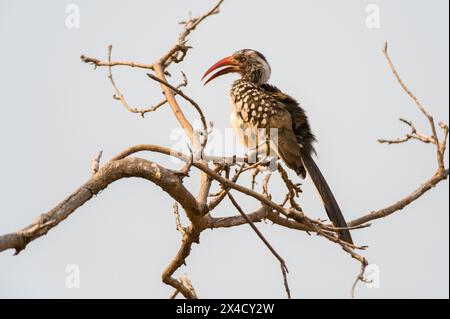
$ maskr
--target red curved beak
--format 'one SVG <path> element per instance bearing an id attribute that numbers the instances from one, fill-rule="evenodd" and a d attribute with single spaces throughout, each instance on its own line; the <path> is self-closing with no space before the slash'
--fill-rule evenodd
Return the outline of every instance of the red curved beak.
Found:
<path id="1" fill-rule="evenodd" d="M 238 63 L 234 60 L 232 56 L 231 56 L 224 58 L 219 61 L 209 68 L 205 73 L 202 78 L 202 81 L 212 72 L 220 68 L 223 68 L 211 76 L 204 84 L 205 85 L 214 79 L 225 74 L 233 72 L 238 72 L 239 70 Z"/>

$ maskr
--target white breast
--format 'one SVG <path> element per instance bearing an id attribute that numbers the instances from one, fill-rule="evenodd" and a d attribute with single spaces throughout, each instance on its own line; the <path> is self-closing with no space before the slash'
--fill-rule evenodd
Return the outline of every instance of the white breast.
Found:
<path id="1" fill-rule="evenodd" d="M 246 147 L 248 147 L 248 138 L 245 138 L 245 137 L 251 129 L 243 120 L 240 115 L 236 112 L 234 106 L 230 116 L 231 125 L 233 129 L 235 134 L 240 142 Z"/>
<path id="2" fill-rule="evenodd" d="M 262 142 L 262 141 L 257 142 L 258 130 L 255 126 L 248 122 L 244 121 L 239 111 L 240 109 L 232 100 L 232 111 L 230 116 L 231 124 L 235 134 L 240 142 L 247 148 L 253 150 L 258 144 Z M 258 133 L 261 135 L 261 132 Z"/>
<path id="3" fill-rule="evenodd" d="M 253 84 L 243 82 L 233 86 L 230 96 L 231 100 L 232 110 L 230 118 L 234 132 L 239 141 L 251 152 L 258 150 L 258 153 L 264 155 L 272 154 L 273 143 L 272 142 L 272 132 L 270 138 L 270 152 L 267 152 L 266 134 L 267 130 L 260 125 L 265 123 L 267 120 L 267 114 L 263 114 L 266 106 L 262 94 L 255 89 Z"/>

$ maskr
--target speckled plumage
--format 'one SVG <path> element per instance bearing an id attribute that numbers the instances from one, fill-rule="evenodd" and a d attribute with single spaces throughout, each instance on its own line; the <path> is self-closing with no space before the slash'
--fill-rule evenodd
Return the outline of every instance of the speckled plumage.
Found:
<path id="1" fill-rule="evenodd" d="M 231 72 L 237 72 L 241 74 L 241 78 L 233 83 L 230 93 L 232 107 L 231 122 L 236 133 L 247 148 L 257 148 L 260 155 L 260 144 L 269 145 L 269 149 L 265 149 L 266 155 L 273 152 L 281 158 L 289 168 L 293 169 L 300 177 L 305 178 L 308 172 L 322 199 L 329 218 L 336 227 L 346 228 L 347 224 L 333 194 L 321 172 L 312 157 L 315 152 L 313 144 L 316 140 L 311 130 L 307 115 L 297 101 L 274 86 L 267 83 L 270 76 L 271 70 L 266 58 L 260 53 L 253 50 L 245 49 L 239 51 L 217 63 L 206 72 L 205 76 L 217 68 L 229 65 L 228 69 L 223 69 L 211 77 L 207 82 L 216 77 Z M 347 230 L 340 230 L 339 235 L 342 240 L 352 243 L 351 233 Z M 272 131 L 276 131 L 275 136 Z"/>
<path id="2" fill-rule="evenodd" d="M 277 87 L 265 83 L 258 85 L 245 79 L 241 79 L 234 82 L 231 89 L 230 94 L 232 105 L 231 123 L 233 127 L 245 146 L 253 145 L 258 145 L 262 140 L 255 141 L 257 134 L 257 130 L 275 128 L 279 130 L 276 137 L 277 141 L 271 144 L 274 152 L 284 159 L 287 165 L 304 178 L 306 174 L 301 157 L 300 152 L 305 152 L 309 154 L 315 152 L 312 143 L 316 140 L 312 132 L 305 112 L 293 98 L 283 93 Z"/>
<path id="3" fill-rule="evenodd" d="M 255 84 L 244 80 L 237 80 L 233 85 L 230 94 L 233 106 L 233 110 L 237 116 L 241 117 L 243 121 L 247 122 L 251 125 L 260 128 L 264 128 L 267 126 L 269 117 L 277 113 L 277 101 Z"/>

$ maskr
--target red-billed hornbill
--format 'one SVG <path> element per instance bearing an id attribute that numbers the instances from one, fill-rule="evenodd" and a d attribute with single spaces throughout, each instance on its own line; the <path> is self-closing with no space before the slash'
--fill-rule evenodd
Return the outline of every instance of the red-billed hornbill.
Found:
<path id="1" fill-rule="evenodd" d="M 270 144 L 270 148 L 285 162 L 287 166 L 295 171 L 300 177 L 305 178 L 308 172 L 322 199 L 326 210 L 329 217 L 335 227 L 346 228 L 347 224 L 333 194 L 321 172 L 311 156 L 316 152 L 312 144 L 317 140 L 312 132 L 305 112 L 300 106 L 297 101 L 274 86 L 267 83 L 270 77 L 271 69 L 265 57 L 255 50 L 243 49 L 219 61 L 207 70 L 203 79 L 215 70 L 220 69 L 207 80 L 205 84 L 217 77 L 232 72 L 239 73 L 242 77 L 233 83 L 231 91 L 232 111 L 231 118 L 232 126 L 238 133 L 247 147 L 251 140 L 255 146 L 254 140 L 261 130 L 277 129 L 277 141 Z M 339 232 L 340 238 L 349 243 L 353 242 L 349 231 L 344 229 Z"/>

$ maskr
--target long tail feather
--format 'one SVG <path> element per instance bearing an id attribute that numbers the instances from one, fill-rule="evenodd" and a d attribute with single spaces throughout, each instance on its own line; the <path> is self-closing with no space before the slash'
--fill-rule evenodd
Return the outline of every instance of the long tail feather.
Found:
<path id="1" fill-rule="evenodd" d="M 332 192 L 320 170 L 310 154 L 302 153 L 302 160 L 304 165 L 320 195 L 323 201 L 328 216 L 335 227 L 347 227 L 347 224 L 345 220 L 338 204 Z M 349 230 L 340 230 L 339 235 L 340 239 L 349 243 L 353 244 L 352 238 Z"/>

